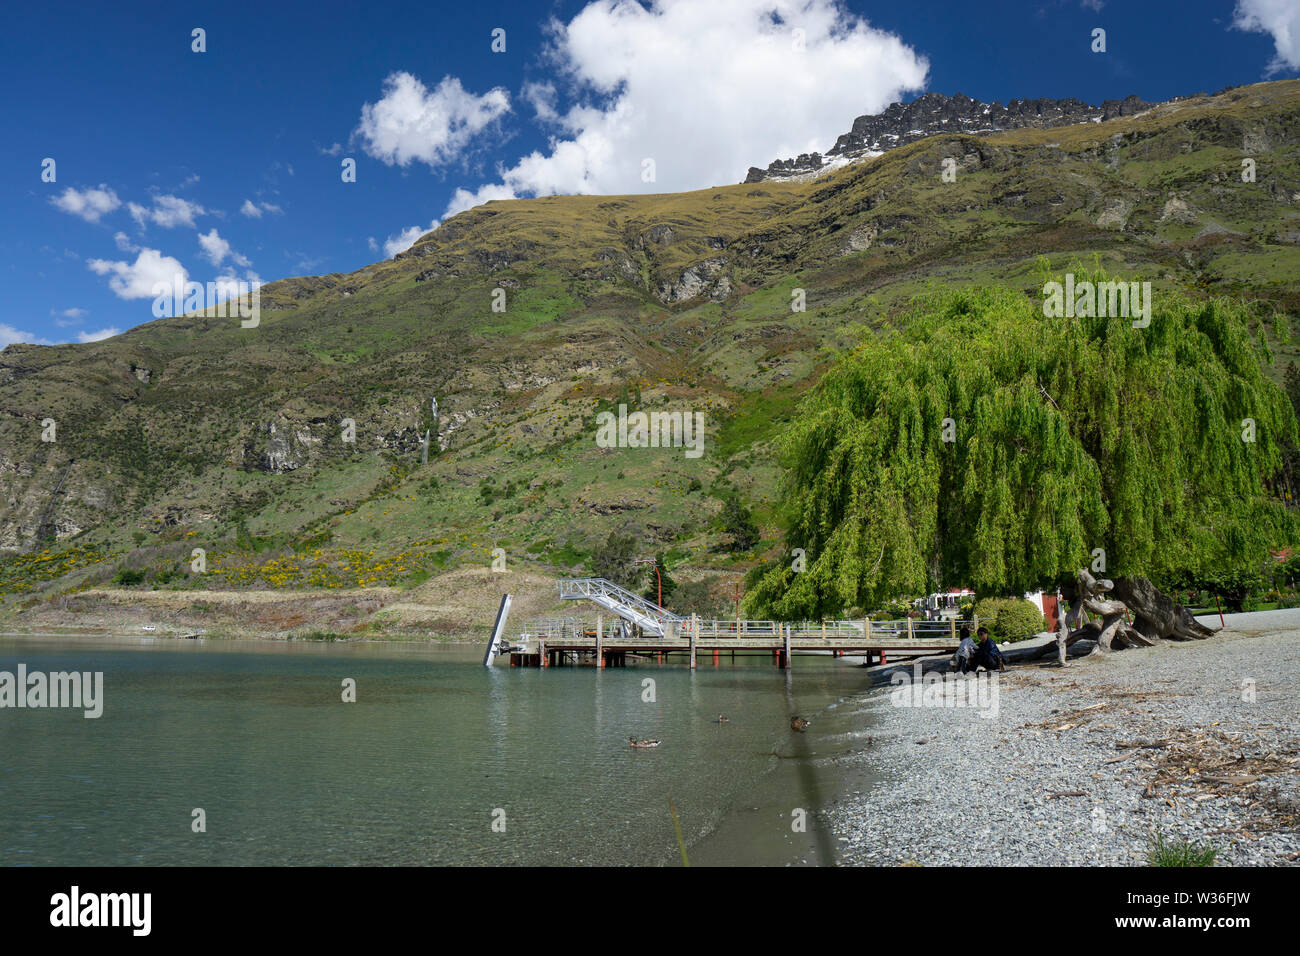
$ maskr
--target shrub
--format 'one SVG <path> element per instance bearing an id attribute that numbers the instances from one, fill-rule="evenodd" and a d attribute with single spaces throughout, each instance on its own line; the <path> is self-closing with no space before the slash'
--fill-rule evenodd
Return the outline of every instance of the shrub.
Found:
<path id="1" fill-rule="evenodd" d="M 595 576 L 605 578 L 624 587 L 634 587 L 641 570 L 632 563 L 638 554 L 638 536 L 613 530 L 605 541 L 593 550 L 591 562 Z"/>
<path id="2" fill-rule="evenodd" d="M 730 538 L 730 544 L 724 549 L 731 552 L 741 552 L 751 550 L 760 541 L 760 531 L 749 510 L 738 497 L 734 495 L 727 498 L 722 509 L 721 516 L 722 531 Z"/>
<path id="3" fill-rule="evenodd" d="M 1046 629 L 1046 622 L 1036 606 L 1026 599 L 1013 597 L 1000 598 L 983 598 L 976 603 L 974 610 L 982 625 L 988 627 L 994 638 L 1001 642 L 1014 642 L 1026 640 Z"/>
<path id="4" fill-rule="evenodd" d="M 888 620 L 896 620 L 905 618 L 911 614 L 915 609 L 911 602 L 904 598 L 895 598 L 885 603 L 881 609 L 883 619 Z"/>
<path id="5" fill-rule="evenodd" d="M 145 573 L 143 569 L 132 569 L 124 568 L 119 570 L 113 579 L 114 583 L 127 587 L 139 585 L 144 581 Z"/>
<path id="6" fill-rule="evenodd" d="M 1148 859 L 1152 866 L 1171 867 L 1212 866 L 1217 856 L 1218 850 L 1213 844 L 1201 845 L 1185 840 L 1177 843 L 1165 841 L 1162 836 L 1157 835 L 1149 850 Z"/>
<path id="7" fill-rule="evenodd" d="M 153 578 L 153 584 L 158 585 L 167 584 L 183 577 L 182 573 L 174 568 L 165 568 L 155 572 Z"/>

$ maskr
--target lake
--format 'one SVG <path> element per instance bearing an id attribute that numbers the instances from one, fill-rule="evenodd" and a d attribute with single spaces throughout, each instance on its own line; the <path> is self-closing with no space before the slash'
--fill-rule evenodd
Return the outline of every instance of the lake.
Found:
<path id="1" fill-rule="evenodd" d="M 103 671 L 103 716 L 93 720 L 73 709 L 0 709 L 0 865 L 681 865 L 669 806 L 675 806 L 692 865 L 823 863 L 834 855 L 814 817 L 803 834 L 791 828 L 792 814 L 868 784 L 844 762 L 872 721 L 860 698 L 867 681 L 861 669 L 828 657 L 795 657 L 793 670 L 781 671 L 766 657 L 714 663 L 706 654 L 695 674 L 677 664 L 607 669 L 482 667 L 483 648 L 470 645 L 205 641 L 144 638 L 0 638 L 0 671 Z M 814 718 L 808 734 L 793 734 L 788 719 L 795 713 Z M 663 741 L 657 750 L 633 750 L 629 735 Z M 344 679 L 355 681 L 356 702 L 342 702 Z M 198 808 L 205 817 L 206 833 L 191 829 Z"/>

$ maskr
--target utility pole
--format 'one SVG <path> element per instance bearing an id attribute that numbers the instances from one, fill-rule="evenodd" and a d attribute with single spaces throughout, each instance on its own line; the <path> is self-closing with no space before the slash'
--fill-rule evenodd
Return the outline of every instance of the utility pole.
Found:
<path id="1" fill-rule="evenodd" d="M 658 606 L 663 607 L 662 590 L 662 582 L 656 557 L 649 557 L 647 558 L 638 558 L 633 561 L 633 565 L 650 564 L 654 568 L 656 576 L 658 588 Z"/>

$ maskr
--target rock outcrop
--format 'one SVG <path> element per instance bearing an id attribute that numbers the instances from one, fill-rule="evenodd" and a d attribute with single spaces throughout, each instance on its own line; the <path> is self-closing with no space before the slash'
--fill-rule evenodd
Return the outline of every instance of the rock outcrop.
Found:
<path id="1" fill-rule="evenodd" d="M 960 133 L 979 135 L 1023 128 L 1045 128 L 1104 121 L 1141 112 L 1155 106 L 1132 95 L 1122 100 L 1108 100 L 1095 107 L 1077 99 L 1015 99 L 1004 106 L 998 102 L 987 104 L 959 93 L 951 97 L 931 91 L 908 103 L 895 103 L 879 114 L 859 116 L 824 156 L 817 152 L 771 163 L 766 169 L 751 167 L 744 182 L 748 183 L 813 176 L 856 159 L 878 155 L 889 149 L 942 133 Z"/>

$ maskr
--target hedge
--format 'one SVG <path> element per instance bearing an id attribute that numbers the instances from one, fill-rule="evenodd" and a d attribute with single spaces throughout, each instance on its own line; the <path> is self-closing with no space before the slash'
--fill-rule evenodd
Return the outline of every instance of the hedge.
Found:
<path id="1" fill-rule="evenodd" d="M 974 611 L 982 626 L 988 627 L 994 638 L 1000 642 L 1014 642 L 1026 640 L 1047 629 L 1045 619 L 1034 604 L 1023 598 L 1008 597 L 1004 598 L 983 598 L 976 603 Z"/>

